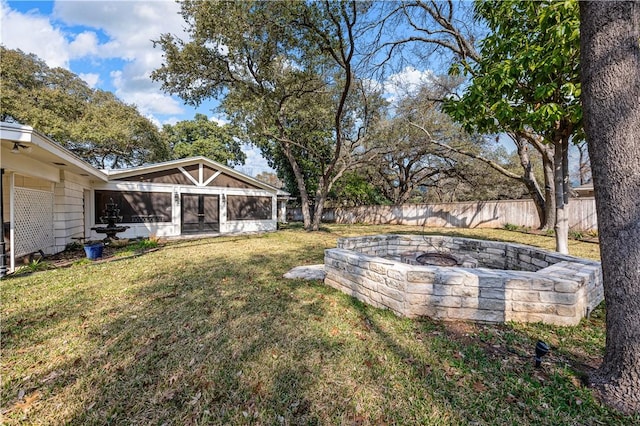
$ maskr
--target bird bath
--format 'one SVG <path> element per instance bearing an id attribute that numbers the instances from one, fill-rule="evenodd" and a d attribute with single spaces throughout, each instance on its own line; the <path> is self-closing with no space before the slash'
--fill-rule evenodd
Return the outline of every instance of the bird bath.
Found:
<path id="1" fill-rule="evenodd" d="M 106 242 L 119 239 L 116 234 L 126 231 L 130 227 L 128 226 L 116 225 L 116 222 L 120 222 L 123 218 L 119 214 L 120 209 L 118 209 L 117 204 L 111 198 L 109 203 L 106 203 L 104 214 L 105 215 L 100 217 L 102 223 L 107 225 L 105 226 L 99 226 L 93 227 L 90 229 L 100 234 L 105 234 L 104 242 Z"/>

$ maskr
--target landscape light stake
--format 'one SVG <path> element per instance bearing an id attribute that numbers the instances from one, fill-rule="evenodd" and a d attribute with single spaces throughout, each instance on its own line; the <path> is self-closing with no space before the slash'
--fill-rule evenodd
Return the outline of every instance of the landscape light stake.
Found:
<path id="1" fill-rule="evenodd" d="M 545 343 L 541 341 L 538 341 L 535 348 L 535 367 L 540 369 L 541 365 L 542 357 L 543 357 L 548 354 L 550 350 L 549 346 Z"/>

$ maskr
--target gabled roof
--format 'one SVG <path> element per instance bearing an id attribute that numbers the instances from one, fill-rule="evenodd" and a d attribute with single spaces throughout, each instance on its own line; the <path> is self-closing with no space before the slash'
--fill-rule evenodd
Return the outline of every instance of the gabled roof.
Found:
<path id="1" fill-rule="evenodd" d="M 107 175 L 83 160 L 75 154 L 57 143 L 47 136 L 35 130 L 31 127 L 14 123 L 0 122 L 0 138 L 2 146 L 5 151 L 11 151 L 16 142 L 24 146 L 24 152 L 19 155 L 28 156 L 29 159 L 41 162 L 48 166 L 64 170 L 68 170 L 79 175 L 86 176 L 103 181 L 107 181 Z M 7 154 L 8 158 L 15 154 Z M 3 160 L 3 167 L 9 167 L 5 165 Z"/>
<path id="2" fill-rule="evenodd" d="M 288 193 L 261 181 L 235 170 L 232 168 L 202 156 L 198 156 L 187 158 L 174 160 L 142 166 L 123 169 L 102 170 L 108 175 L 109 180 L 133 178 L 141 175 L 169 170 L 183 167 L 182 168 L 194 165 L 203 164 L 248 184 L 277 194 L 279 196 L 288 196 Z"/>
<path id="3" fill-rule="evenodd" d="M 9 153 L 16 142 L 22 144 L 29 148 L 29 153 L 25 150 L 23 155 L 31 159 L 45 164 L 55 172 L 54 168 L 71 171 L 79 175 L 86 176 L 105 182 L 112 180 L 128 178 L 151 173 L 199 164 L 203 164 L 221 172 L 247 184 L 273 193 L 280 197 L 289 197 L 289 193 L 233 169 L 225 165 L 202 156 L 174 160 L 148 165 L 124 169 L 100 170 L 83 160 L 74 153 L 63 147 L 47 136 L 35 130 L 31 127 L 14 123 L 0 122 L 0 138 L 3 151 L 7 153 L 6 157 L 2 156 L 2 167 L 8 167 L 4 160 L 8 160 L 13 154 Z"/>

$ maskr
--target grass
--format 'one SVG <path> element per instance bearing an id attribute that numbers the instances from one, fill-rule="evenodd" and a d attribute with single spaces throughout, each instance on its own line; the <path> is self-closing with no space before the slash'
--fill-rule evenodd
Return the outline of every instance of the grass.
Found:
<path id="1" fill-rule="evenodd" d="M 49 270 L 5 280 L 0 284 L 2 300 L 2 424 L 311 424 L 400 424 L 451 425 L 466 424 L 569 425 L 634 424 L 640 417 L 623 417 L 600 405 L 581 379 L 600 362 L 604 346 L 604 310 L 602 306 L 577 327 L 508 324 L 499 326 L 403 319 L 363 304 L 316 281 L 286 280 L 281 276 L 293 266 L 323 262 L 323 249 L 334 247 L 337 237 L 389 232 L 420 233 L 422 228 L 385 226 L 329 226 L 311 235 L 292 225 L 276 233 L 258 236 L 228 237 L 172 243 L 142 256 L 95 264 L 80 263 L 64 269 Z M 552 248 L 553 238 L 499 230 L 427 230 L 433 232 L 520 242 Z M 532 349 L 539 338 L 551 344 L 552 350 L 540 370 L 533 368 Z M 598 259 L 597 244 L 570 242 L 572 254 Z"/>

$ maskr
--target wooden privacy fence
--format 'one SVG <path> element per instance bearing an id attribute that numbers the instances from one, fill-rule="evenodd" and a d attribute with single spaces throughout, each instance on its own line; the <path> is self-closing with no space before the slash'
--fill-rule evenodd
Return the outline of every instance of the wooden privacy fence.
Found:
<path id="1" fill-rule="evenodd" d="M 345 224 L 363 223 L 372 224 L 389 224 L 412 225 L 432 227 L 447 227 L 476 228 L 481 227 L 500 228 L 507 224 L 536 228 L 540 224 L 534 203 L 530 200 L 500 200 L 496 201 L 484 201 L 431 204 L 406 204 L 399 206 L 386 206 L 380 205 L 343 208 L 326 208 L 323 215 L 323 221 Z M 597 230 L 597 220 L 594 198 L 571 198 L 569 205 L 569 225 L 571 229 L 583 231 Z M 302 220 L 301 212 L 299 208 L 289 210 L 294 221 Z"/>

